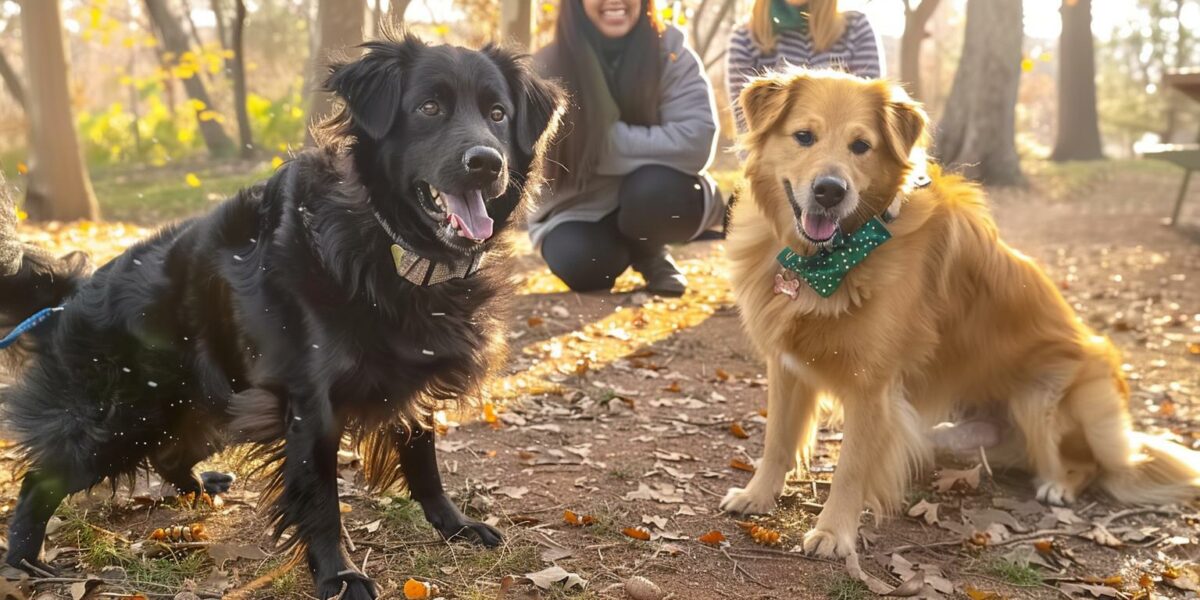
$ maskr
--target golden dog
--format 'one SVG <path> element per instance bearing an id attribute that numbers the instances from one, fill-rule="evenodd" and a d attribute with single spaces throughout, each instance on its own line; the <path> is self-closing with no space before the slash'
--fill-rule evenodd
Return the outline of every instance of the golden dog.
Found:
<path id="1" fill-rule="evenodd" d="M 795 70 L 754 80 L 739 97 L 750 131 L 745 137 L 747 189 L 735 212 L 729 244 L 734 288 L 746 331 L 768 364 L 768 415 L 763 459 L 746 489 L 732 488 L 722 502 L 722 510 L 741 513 L 769 513 L 782 492 L 787 474 L 809 456 L 823 398 L 840 402 L 844 418 L 844 442 L 829 497 L 815 527 L 804 536 L 805 551 L 826 556 L 853 554 L 860 515 L 865 505 L 881 515 L 901 504 L 907 484 L 932 458 L 931 426 L 968 415 L 988 415 L 1012 432 L 988 452 L 991 462 L 1031 470 L 1042 502 L 1069 503 L 1093 480 L 1119 501 L 1160 503 L 1195 497 L 1200 483 L 1200 453 L 1132 431 L 1118 353 L 1107 339 L 1087 329 L 1036 263 L 1002 242 L 979 189 L 959 177 L 944 174 L 924 159 L 927 115 L 898 88 L 841 74 Z M 846 273 L 839 286 L 826 275 L 809 284 L 793 276 L 776 258 L 786 248 L 803 257 L 836 250 L 861 227 L 886 215 L 895 217 L 886 227 L 891 239 L 870 243 L 869 255 Z M 913 187 L 914 168 L 931 176 L 927 186 Z"/>

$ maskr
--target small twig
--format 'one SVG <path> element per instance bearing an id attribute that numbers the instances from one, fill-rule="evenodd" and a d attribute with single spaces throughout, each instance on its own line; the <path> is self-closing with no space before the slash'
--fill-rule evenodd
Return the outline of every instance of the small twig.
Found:
<path id="1" fill-rule="evenodd" d="M 368 562 L 372 549 L 372 548 L 367 547 L 365 554 L 360 570 L 365 576 L 367 569 L 366 569 Z"/>
<path id="2" fill-rule="evenodd" d="M 1133 516 L 1149 513 L 1167 515 L 1174 515 L 1177 511 L 1154 507 L 1149 507 L 1145 508 L 1139 508 L 1129 509 L 1112 514 L 1097 521 L 1097 523 L 1105 527 L 1117 520 Z"/>
<path id="3" fill-rule="evenodd" d="M 800 559 L 815 562 L 821 562 L 841 566 L 845 563 L 842 562 L 798 552 L 794 552 L 765 548 L 739 548 L 740 551 L 769 556 L 777 556 Z"/>
<path id="4" fill-rule="evenodd" d="M 739 572 L 752 582 L 766 589 L 771 590 L 775 588 L 760 581 L 748 572 L 745 568 L 741 567 L 740 563 L 729 554 L 725 548 L 720 548 L 721 553 L 733 563 L 735 573 Z"/>
<path id="5" fill-rule="evenodd" d="M 994 474 L 987 457 L 985 448 L 983 446 L 979 446 L 979 451 L 982 463 L 990 479 L 994 479 Z"/>
<path id="6" fill-rule="evenodd" d="M 692 483 L 697 489 L 714 497 L 721 498 L 725 497 L 723 495 L 708 489 L 698 483 L 694 482 Z"/>
<path id="7" fill-rule="evenodd" d="M 340 526 L 341 528 L 341 532 L 346 541 L 348 548 L 350 552 L 356 552 L 356 547 L 352 538 L 343 521 Z"/>
<path id="8" fill-rule="evenodd" d="M 55 574 L 34 565 L 26 559 L 22 559 L 21 563 L 23 567 L 43 577 L 51 578 L 55 577 Z"/>
<path id="9" fill-rule="evenodd" d="M 993 547 L 1004 546 L 1022 542 L 1036 540 L 1057 535 L 1073 535 L 1077 532 L 1061 529 L 1053 529 L 1051 530 L 1044 530 L 1035 532 L 1022 536 L 1017 536 L 998 542 L 989 545 Z"/>
<path id="10" fill-rule="evenodd" d="M 222 597 L 226 600 L 242 600 L 247 599 L 251 596 L 253 592 L 266 586 L 276 579 L 290 572 L 301 562 L 302 552 L 295 551 L 291 560 L 287 561 L 269 572 L 255 579 L 240 589 L 230 592 Z"/>

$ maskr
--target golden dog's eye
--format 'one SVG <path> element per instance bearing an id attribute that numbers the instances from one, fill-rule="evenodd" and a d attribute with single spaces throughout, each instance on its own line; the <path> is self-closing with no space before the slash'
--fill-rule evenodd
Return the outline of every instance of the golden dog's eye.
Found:
<path id="1" fill-rule="evenodd" d="M 865 141 L 860 139 L 861 140 L 855 140 L 849 147 L 852 152 L 857 155 L 861 155 L 867 153 L 871 148 L 870 144 Z"/>
<path id="2" fill-rule="evenodd" d="M 807 147 L 812 146 L 816 140 L 815 136 L 811 131 L 805 130 L 795 132 L 794 136 L 795 140 L 802 146 Z"/>
<path id="3" fill-rule="evenodd" d="M 441 113 L 440 105 L 436 102 L 432 100 L 428 100 L 419 107 L 419 111 L 426 116 L 435 116 Z"/>
<path id="4" fill-rule="evenodd" d="M 491 120 L 498 123 L 504 121 L 507 116 L 503 108 L 497 106 L 492 108 L 490 115 Z"/>

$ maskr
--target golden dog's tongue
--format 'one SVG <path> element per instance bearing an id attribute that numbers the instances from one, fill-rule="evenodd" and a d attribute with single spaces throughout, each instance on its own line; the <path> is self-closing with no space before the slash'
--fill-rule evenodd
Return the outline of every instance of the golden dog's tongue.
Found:
<path id="1" fill-rule="evenodd" d="M 829 217 L 822 215 L 815 215 L 806 211 L 801 222 L 806 235 L 813 240 L 818 241 L 824 241 L 832 238 L 836 231 L 837 227 L 837 222 Z"/>
<path id="2" fill-rule="evenodd" d="M 443 191 L 451 224 L 458 230 L 458 234 L 478 242 L 482 242 L 490 238 L 493 233 L 494 221 L 488 214 L 481 190 L 472 190 L 467 193 L 466 199 Z"/>

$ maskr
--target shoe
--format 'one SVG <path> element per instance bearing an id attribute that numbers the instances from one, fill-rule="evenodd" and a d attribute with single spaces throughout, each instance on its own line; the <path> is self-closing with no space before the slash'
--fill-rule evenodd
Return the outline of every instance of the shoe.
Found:
<path id="1" fill-rule="evenodd" d="M 676 297 L 683 295 L 687 287 L 687 279 L 680 271 L 665 247 L 650 255 L 636 259 L 632 263 L 633 269 L 642 274 L 646 282 L 646 291 L 663 296 Z"/>

